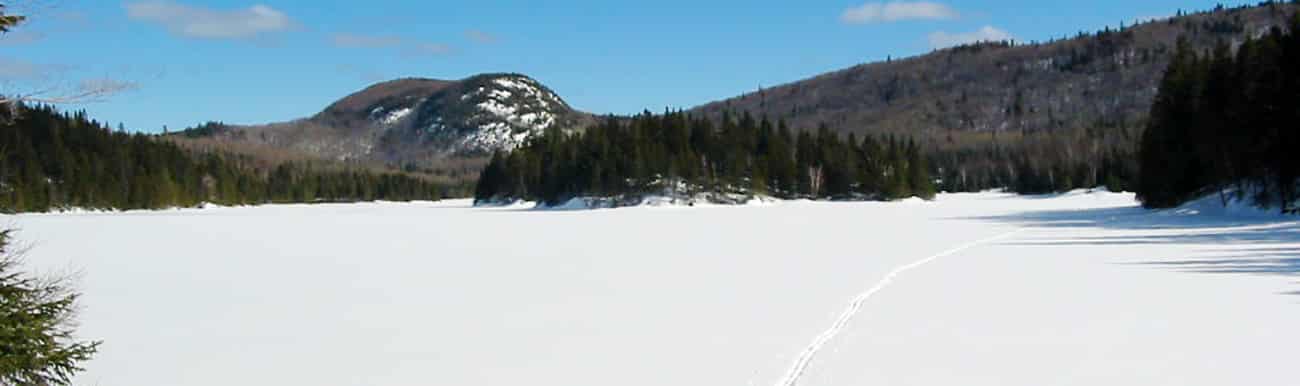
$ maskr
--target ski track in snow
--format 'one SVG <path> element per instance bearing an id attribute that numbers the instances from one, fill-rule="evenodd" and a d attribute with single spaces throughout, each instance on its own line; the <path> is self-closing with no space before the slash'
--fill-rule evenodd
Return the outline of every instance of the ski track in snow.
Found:
<path id="1" fill-rule="evenodd" d="M 895 278 L 905 272 L 925 265 L 941 258 L 961 252 L 967 249 L 1014 236 L 1026 230 L 1020 229 L 1013 231 L 963 244 L 917 261 L 896 268 L 888 273 L 872 287 L 856 296 L 847 308 L 834 323 L 831 327 L 816 337 L 810 345 L 804 349 L 777 386 L 794 386 L 804 374 L 811 362 L 824 346 L 837 336 L 861 310 L 864 303 L 877 293 L 890 285 Z"/>

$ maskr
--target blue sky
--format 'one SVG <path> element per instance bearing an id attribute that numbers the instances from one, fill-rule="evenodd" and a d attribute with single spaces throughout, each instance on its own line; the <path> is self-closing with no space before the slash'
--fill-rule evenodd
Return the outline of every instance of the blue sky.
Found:
<path id="1" fill-rule="evenodd" d="M 0 37 L 0 94 L 55 88 L 53 93 L 73 93 L 84 84 L 131 85 L 129 90 L 95 102 L 67 107 L 88 110 L 93 117 L 134 130 L 157 132 L 166 124 L 174 130 L 212 119 L 235 123 L 264 123 L 310 116 L 338 98 L 378 81 L 401 77 L 457 79 L 484 72 L 521 72 L 541 80 L 578 109 L 598 113 L 624 113 L 692 106 L 862 63 L 925 53 L 938 46 L 973 39 L 1010 36 L 1022 41 L 1044 40 L 1139 19 L 1172 15 L 1178 10 L 1210 9 L 1218 1 L 1112 0 L 1057 2 L 1018 0 L 863 1 L 715 0 L 637 2 L 615 1 L 479 1 L 196 0 L 33 0 L 8 2 L 34 15 L 31 24 Z"/>

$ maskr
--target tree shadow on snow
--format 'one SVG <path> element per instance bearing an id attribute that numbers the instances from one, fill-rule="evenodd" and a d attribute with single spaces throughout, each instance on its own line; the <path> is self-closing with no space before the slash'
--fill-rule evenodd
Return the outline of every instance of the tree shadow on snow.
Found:
<path id="1" fill-rule="evenodd" d="M 1038 237 L 1031 236 L 1004 244 L 1028 246 L 1132 246 L 1174 244 L 1189 244 L 1206 246 L 1197 251 L 1194 257 L 1184 256 L 1161 259 L 1149 256 L 1136 263 L 1129 264 L 1202 274 L 1262 275 L 1271 276 L 1300 277 L 1300 217 L 1276 216 L 1238 216 L 1181 212 L 1176 210 L 1152 211 L 1133 206 L 1128 207 L 1070 210 L 1029 211 L 1006 215 L 965 218 L 977 220 L 1015 224 L 1029 228 L 1056 228 L 1064 231 Z M 1300 290 L 1279 293 L 1300 296 Z M 1078 228 L 1079 232 L 1069 232 L 1073 228 Z"/>

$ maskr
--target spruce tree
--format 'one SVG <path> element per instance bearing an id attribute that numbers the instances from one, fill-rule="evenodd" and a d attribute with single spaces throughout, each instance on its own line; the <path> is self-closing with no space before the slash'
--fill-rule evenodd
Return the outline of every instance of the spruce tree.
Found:
<path id="1" fill-rule="evenodd" d="M 12 253 L 10 244 L 12 231 L 0 231 L 0 355 L 0 385 L 70 385 L 72 377 L 83 370 L 80 364 L 93 358 L 101 342 L 76 340 L 74 319 L 79 295 L 66 280 L 37 279 L 19 271 L 19 261 Z"/>

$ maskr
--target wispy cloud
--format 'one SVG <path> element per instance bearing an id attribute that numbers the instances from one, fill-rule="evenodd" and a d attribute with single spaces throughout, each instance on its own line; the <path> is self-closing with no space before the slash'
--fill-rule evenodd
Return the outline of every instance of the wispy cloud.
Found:
<path id="1" fill-rule="evenodd" d="M 48 36 L 44 33 L 34 31 L 22 30 L 20 31 L 15 31 L 3 34 L 0 34 L 0 46 L 14 45 L 31 44 L 43 40 Z"/>
<path id="2" fill-rule="evenodd" d="M 432 43 L 418 43 L 410 45 L 405 51 L 405 54 L 412 56 L 439 56 L 451 54 L 454 51 L 452 47 L 444 44 Z"/>
<path id="3" fill-rule="evenodd" d="M 1010 40 L 1014 38 L 1010 33 L 992 26 L 985 26 L 975 31 L 962 33 L 950 33 L 943 31 L 932 32 L 929 36 L 929 42 L 932 48 L 938 49 L 979 42 Z"/>
<path id="4" fill-rule="evenodd" d="M 106 95 L 138 90 L 141 87 L 139 83 L 132 81 L 103 77 L 105 78 L 98 78 L 86 79 L 79 82 L 76 88 L 77 92 L 87 95 L 95 94 L 96 95 Z"/>
<path id="5" fill-rule="evenodd" d="M 88 103 L 101 101 L 111 95 L 139 89 L 139 83 L 115 77 L 104 76 L 74 80 L 75 72 L 86 72 L 69 65 L 40 63 L 31 62 L 20 59 L 0 57 L 0 95 L 17 96 L 39 102 L 54 103 Z"/>
<path id="6" fill-rule="evenodd" d="M 862 24 L 892 22 L 910 20 L 946 20 L 958 18 L 960 13 L 946 5 L 927 1 L 895 1 L 887 3 L 871 2 L 845 10 L 841 15 L 841 21 L 848 24 Z"/>
<path id="7" fill-rule="evenodd" d="M 0 35 L 0 46 L 12 46 L 30 44 L 44 41 L 58 35 L 91 31 L 103 31 L 107 23 L 101 20 L 94 19 L 79 11 L 63 10 L 54 9 L 54 2 L 36 1 L 18 2 L 26 10 L 13 13 L 29 16 L 27 20 L 16 28 Z"/>
<path id="8" fill-rule="evenodd" d="M 400 54 L 407 56 L 439 56 L 453 53 L 454 49 L 450 46 L 445 44 L 416 41 L 409 40 L 398 36 L 386 35 L 370 35 L 347 33 L 339 33 L 330 37 L 330 42 L 335 46 L 341 48 L 386 49 L 395 49 Z"/>
<path id="9" fill-rule="evenodd" d="M 403 39 L 395 36 L 374 36 L 345 33 L 332 35 L 332 44 L 338 47 L 349 48 L 385 48 L 397 46 L 403 44 Z"/>
<path id="10" fill-rule="evenodd" d="M 19 59 L 0 57 L 0 81 L 28 80 L 45 76 L 51 70 L 45 66 Z"/>
<path id="11" fill-rule="evenodd" d="M 0 82 L 18 82 L 45 81 L 60 77 L 74 69 L 72 66 L 64 64 L 42 63 L 38 63 L 16 58 L 6 57 L 0 57 Z"/>
<path id="12" fill-rule="evenodd" d="M 498 42 L 499 39 L 494 35 L 481 30 L 471 29 L 465 32 L 466 38 L 476 43 L 483 44 L 492 44 Z"/>
<path id="13" fill-rule="evenodd" d="M 148 0 L 124 4 L 128 15 L 133 20 L 155 23 L 164 26 L 172 33 L 183 37 L 207 39 L 243 39 L 290 29 L 295 23 L 284 13 L 269 6 L 258 4 L 247 8 L 225 10 L 180 4 L 169 0 Z"/>

